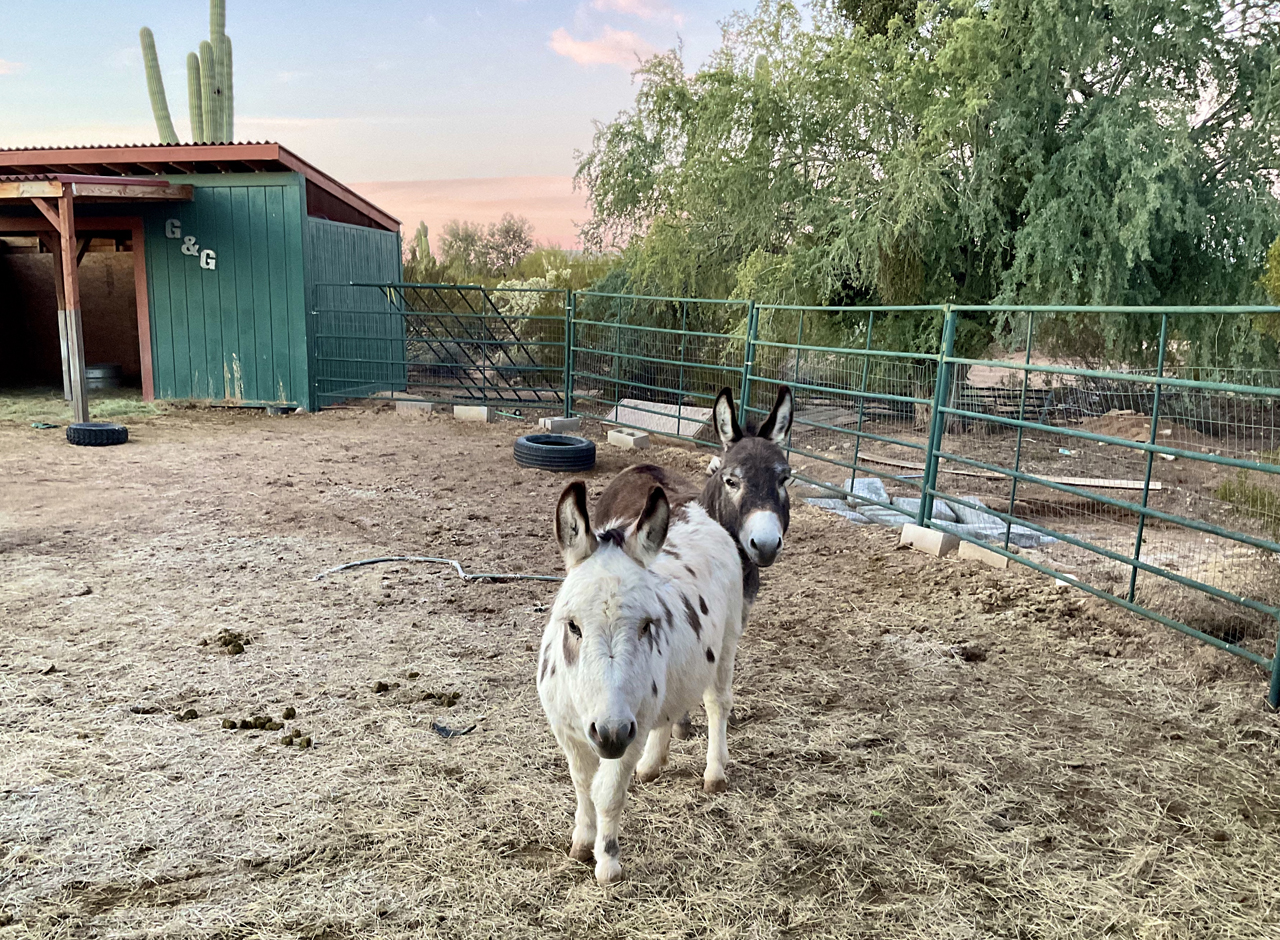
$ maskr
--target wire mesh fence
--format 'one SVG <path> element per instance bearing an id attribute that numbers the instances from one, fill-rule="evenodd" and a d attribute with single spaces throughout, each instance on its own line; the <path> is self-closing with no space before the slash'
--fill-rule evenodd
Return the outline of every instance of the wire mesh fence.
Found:
<path id="1" fill-rule="evenodd" d="M 1273 674 L 1269 700 L 1279 706 L 1280 536 L 1280 349 L 1253 318 L 1275 316 L 1276 307 L 1138 308 L 994 306 L 800 307 L 731 300 L 649 297 L 586 291 L 501 291 L 469 285 L 336 285 L 314 312 L 315 375 L 320 403 L 379 394 L 437 402 L 525 404 L 712 445 L 711 406 L 721 388 L 733 389 L 744 422 L 767 414 L 783 384 L 793 389 L 796 411 L 788 447 L 801 496 L 858 524 L 917 524 L 942 529 L 1263 666 Z"/>

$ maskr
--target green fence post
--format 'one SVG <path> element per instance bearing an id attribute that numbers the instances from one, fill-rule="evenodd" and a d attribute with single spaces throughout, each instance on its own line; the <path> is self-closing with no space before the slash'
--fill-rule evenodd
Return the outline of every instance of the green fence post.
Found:
<path id="1" fill-rule="evenodd" d="M 574 317 L 576 302 L 576 293 L 571 289 L 566 289 L 565 308 L 565 327 L 564 331 L 565 339 L 564 368 L 564 404 L 563 415 L 566 419 L 572 416 L 573 374 L 574 326 Z"/>
<path id="2" fill-rule="evenodd" d="M 931 519 L 939 460 L 938 453 L 941 446 L 945 417 L 941 411 L 948 397 L 956 324 L 957 314 L 948 303 L 944 308 L 944 328 L 935 381 L 933 408 L 917 524 L 923 526 Z"/>
<path id="3" fill-rule="evenodd" d="M 1025 410 L 1030 370 L 1024 367 L 1018 421 L 1025 421 Z M 1026 352 L 1024 365 L 1029 366 L 1030 362 L 1033 336 L 1034 312 L 1028 312 L 1028 325 L 1026 343 Z M 1024 428 L 1019 426 L 1017 432 L 1014 473 L 1019 473 L 1021 454 L 1024 436 Z M 1011 491 L 1008 514 L 1013 517 L 1018 485 L 1018 479 L 1015 475 L 1011 482 Z M 1008 550 L 1011 536 L 1012 522 L 1008 521 L 1006 525 L 1004 548 Z"/>
<path id="4" fill-rule="evenodd" d="M 758 309 L 755 301 L 751 299 L 748 304 L 747 329 L 744 344 L 744 359 L 743 372 L 740 390 L 739 411 L 739 424 L 745 426 L 750 398 L 751 382 L 751 375 L 754 365 L 754 349 L 755 345 L 758 315 Z"/>
<path id="5" fill-rule="evenodd" d="M 1280 618 L 1275 618 L 1277 633 L 1275 651 L 1271 663 L 1271 671 L 1268 703 L 1272 709 L 1280 709 Z"/>
<path id="6" fill-rule="evenodd" d="M 1148 443 L 1153 446 L 1157 441 L 1161 395 L 1161 384 L 1158 380 L 1155 384 L 1155 390 Z M 1165 360 L 1168 319 L 1168 313 L 1163 313 L 1161 322 L 1156 379 L 1162 378 Z M 1142 509 L 1148 508 L 1150 488 L 1154 457 L 1154 451 L 1148 450 L 1147 455 L 1142 500 Z M 1134 551 L 1134 562 L 1140 560 L 1146 516 L 1144 512 L 1139 516 Z M 1138 569 L 1136 565 L 1132 567 L 1128 596 L 1129 602 L 1133 603 L 1136 595 L 1136 582 Z"/>
<path id="7" fill-rule="evenodd" d="M 682 299 L 680 303 L 681 311 L 681 339 L 678 375 L 678 388 L 676 428 L 678 436 L 683 425 L 683 407 L 685 399 L 685 364 L 687 353 L 687 342 L 688 338 L 687 327 L 687 299 Z"/>
<path id="8" fill-rule="evenodd" d="M 864 355 L 864 365 L 859 398 L 859 411 L 857 427 L 857 434 L 855 438 L 849 492 L 853 493 L 856 477 L 864 422 L 866 393 L 868 383 L 870 356 Z M 864 350 L 870 352 L 875 311 L 868 311 L 867 335 Z"/>

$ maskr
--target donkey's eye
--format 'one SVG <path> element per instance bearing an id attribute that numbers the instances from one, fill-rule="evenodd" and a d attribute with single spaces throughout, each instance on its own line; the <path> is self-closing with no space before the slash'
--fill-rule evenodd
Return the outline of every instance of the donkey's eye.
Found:
<path id="1" fill-rule="evenodd" d="M 581 638 L 581 631 L 577 624 L 573 620 L 569 620 L 567 624 L 570 633 L 576 637 Z"/>
<path id="2" fill-rule="evenodd" d="M 653 619 L 646 619 L 641 623 L 640 630 L 640 637 L 648 636 L 653 625 Z"/>
<path id="3" fill-rule="evenodd" d="M 740 481 L 735 477 L 728 476 L 724 478 L 724 480 L 726 486 L 731 489 L 737 489 L 740 485 Z"/>

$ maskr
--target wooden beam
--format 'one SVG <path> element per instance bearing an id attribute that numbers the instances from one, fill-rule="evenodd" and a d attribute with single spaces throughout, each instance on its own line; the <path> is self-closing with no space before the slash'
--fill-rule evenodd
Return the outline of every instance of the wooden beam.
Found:
<path id="1" fill-rule="evenodd" d="M 12 181 L 10 182 L 0 182 L 0 199 L 51 198 L 56 198 L 62 194 L 62 183 L 55 181 Z"/>
<path id="2" fill-rule="evenodd" d="M 180 173 L 194 174 L 200 172 L 194 164 L 170 160 L 167 163 L 172 167 L 178 169 Z"/>
<path id="3" fill-rule="evenodd" d="M 62 262 L 61 266 L 64 286 L 73 417 L 75 422 L 89 422 L 89 414 L 85 373 L 85 355 L 78 275 L 78 269 L 74 261 L 76 238 L 74 207 L 74 196 L 67 190 L 59 199 L 60 235 Z"/>
<path id="4" fill-rule="evenodd" d="M 132 172 L 127 166 L 115 163 L 103 163 L 102 166 L 115 172 L 123 176 L 130 176 L 134 174 Z"/>
<path id="5" fill-rule="evenodd" d="M 150 323 L 149 318 L 149 294 L 147 280 L 145 250 L 145 232 L 142 219 L 135 220 L 132 230 L 132 245 L 138 332 L 143 396 L 144 401 L 153 401 L 155 397 Z"/>
<path id="6" fill-rule="evenodd" d="M 37 234 L 41 232 L 58 232 L 59 228 L 55 211 L 52 223 L 47 217 L 35 216 L 8 216 L 0 215 L 0 233 L 20 233 Z M 132 217 L 106 217 L 95 216 L 83 218 L 78 226 L 80 232 L 105 232 L 130 231 L 133 224 Z"/>
<path id="7" fill-rule="evenodd" d="M 175 200 L 190 201 L 193 197 L 193 188 L 189 185 L 172 185 L 164 186 L 121 183 L 76 183 L 71 184 L 77 199 L 121 199 L 153 201 Z"/>
<path id="8" fill-rule="evenodd" d="M 76 266 L 79 266 L 90 245 L 92 239 L 88 237 L 77 238 Z"/>
<path id="9" fill-rule="evenodd" d="M 41 213 L 53 226 L 56 230 L 60 230 L 62 225 L 59 212 L 42 198 L 32 198 L 32 202 Z"/>

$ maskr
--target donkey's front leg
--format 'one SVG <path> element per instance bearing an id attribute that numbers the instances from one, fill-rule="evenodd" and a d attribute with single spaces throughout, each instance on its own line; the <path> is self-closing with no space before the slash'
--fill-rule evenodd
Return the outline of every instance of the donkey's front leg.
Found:
<path id="1" fill-rule="evenodd" d="M 727 744 L 727 727 L 733 701 L 732 686 L 736 643 L 726 643 L 721 653 L 714 684 L 704 692 L 704 705 L 708 718 L 708 748 L 706 768 L 704 774 L 704 791 L 713 793 L 723 791 L 727 788 L 726 769 L 729 758 Z"/>
<path id="2" fill-rule="evenodd" d="M 577 803 L 574 826 L 569 854 L 574 859 L 589 865 L 593 860 L 593 846 L 596 835 L 596 809 L 592 797 L 592 785 L 601 760 L 587 743 L 577 741 L 566 735 L 557 734 L 567 759 L 576 794 Z"/>
<path id="3" fill-rule="evenodd" d="M 607 885 L 622 879 L 619 841 L 620 821 L 631 776 L 640 758 L 639 749 L 632 747 L 618 760 L 602 760 L 591 788 L 591 796 L 597 811 L 595 850 L 596 867 L 595 874 L 599 884 Z"/>

